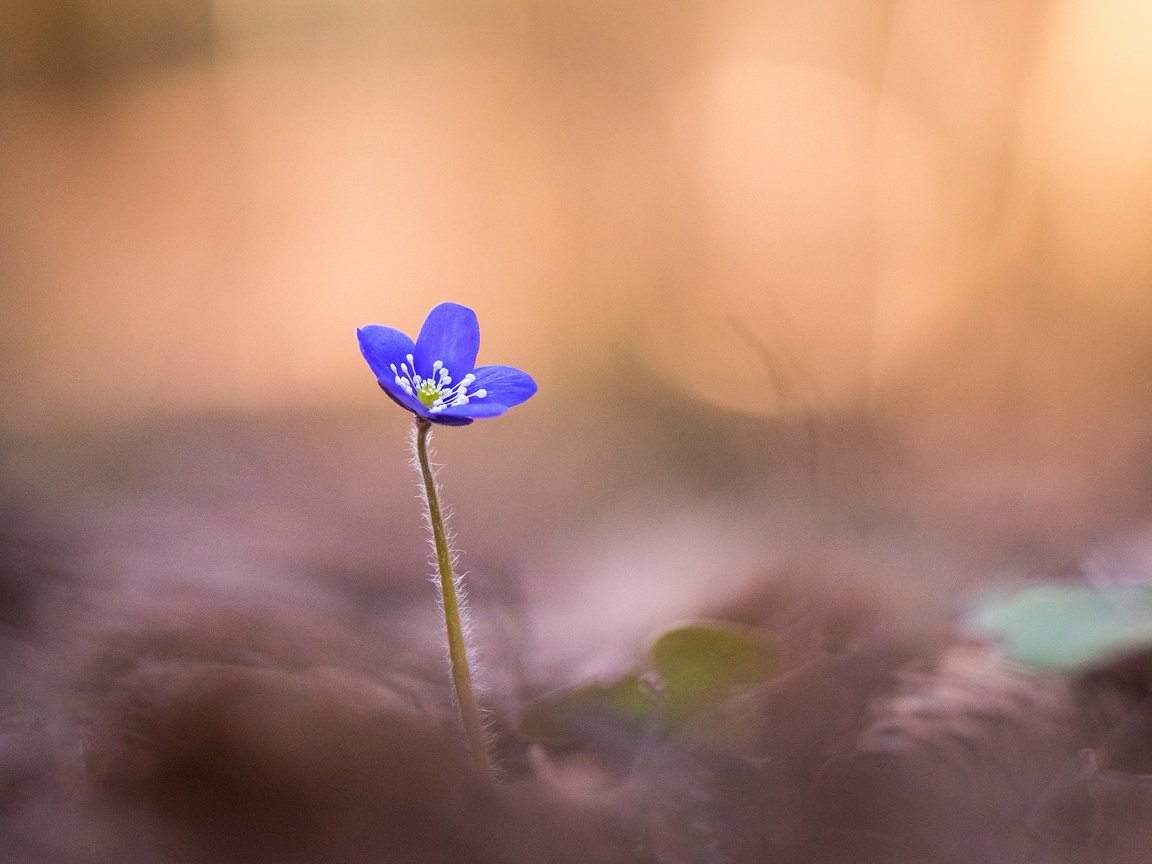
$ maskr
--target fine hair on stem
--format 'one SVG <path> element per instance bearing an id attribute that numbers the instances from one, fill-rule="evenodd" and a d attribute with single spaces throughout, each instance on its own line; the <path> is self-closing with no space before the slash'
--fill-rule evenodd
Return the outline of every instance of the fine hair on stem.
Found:
<path id="1" fill-rule="evenodd" d="M 435 579 L 439 584 L 441 608 L 443 612 L 454 691 L 469 749 L 477 768 L 488 777 L 492 776 L 486 737 L 473 682 L 469 661 L 466 600 L 461 580 L 454 572 L 454 557 L 429 452 L 429 440 L 432 422 L 417 416 L 414 431 L 414 459 L 422 480 L 421 486 L 426 507 L 426 520 L 430 531 L 437 571 Z"/>

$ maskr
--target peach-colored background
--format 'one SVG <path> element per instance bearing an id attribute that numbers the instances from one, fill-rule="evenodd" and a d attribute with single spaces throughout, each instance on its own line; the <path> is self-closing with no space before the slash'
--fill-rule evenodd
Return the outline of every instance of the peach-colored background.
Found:
<path id="1" fill-rule="evenodd" d="M 744 412 L 831 410 L 873 399 L 884 405 L 914 392 L 937 413 L 964 410 L 1076 425 L 1072 412 L 1110 424 L 1144 393 L 1152 318 L 1152 115 L 1146 99 L 1152 84 L 1152 13 L 1133 0 L 935 4 L 876 2 L 654 4 L 492 2 L 465 11 L 454 4 L 126 2 L 59 6 L 26 0 L 7 4 L 0 116 L 0 311 L 6 326 L 0 354 L 4 428 L 26 431 L 76 419 L 99 424 L 159 412 L 213 408 L 350 407 L 367 398 L 351 329 L 372 320 L 415 330 L 430 304 L 445 297 L 475 305 L 484 323 L 485 359 L 532 365 L 543 381 L 541 403 L 559 398 L 555 381 L 639 364 L 693 396 Z"/>
<path id="2" fill-rule="evenodd" d="M 595 628 L 611 590 L 617 625 L 642 629 L 718 599 L 768 561 L 835 552 L 860 569 L 903 577 L 899 603 L 961 571 L 973 579 L 1018 560 L 1061 568 L 1099 546 L 1142 550 L 1152 475 L 1152 6 L 1140 0 L 709 2 L 346 2 L 241 0 L 120 0 L 112 3 L 9 0 L 0 11 L 0 425 L 6 442 L 206 415 L 348 415 L 391 442 L 408 420 L 378 393 L 356 349 L 354 327 L 376 321 L 415 332 L 429 307 L 446 298 L 473 305 L 483 323 L 482 361 L 521 365 L 540 380 L 540 394 L 506 421 L 441 438 L 449 463 L 477 462 L 451 476 L 451 500 L 468 504 L 459 525 L 466 548 L 530 561 L 545 631 L 585 647 L 611 638 Z M 718 505 L 703 477 L 743 500 Z M 7 463 L 40 482 L 13 446 Z M 661 579 L 668 602 L 655 605 L 650 585 Z M 948 543 L 964 560 L 945 566 Z"/>

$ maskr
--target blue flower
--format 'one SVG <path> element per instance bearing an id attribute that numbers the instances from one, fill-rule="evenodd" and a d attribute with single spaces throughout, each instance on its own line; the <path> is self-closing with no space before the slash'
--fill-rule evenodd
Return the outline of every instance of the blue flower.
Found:
<path id="1" fill-rule="evenodd" d="M 462 305 L 446 302 L 438 305 L 429 313 L 415 342 L 405 334 L 393 328 L 372 324 L 357 329 L 361 352 L 385 393 L 398 404 L 422 418 L 445 425 L 466 425 L 478 418 L 498 416 L 534 395 L 538 387 L 529 375 L 515 368 L 497 365 L 475 367 L 479 344 L 479 325 L 474 311 Z"/>

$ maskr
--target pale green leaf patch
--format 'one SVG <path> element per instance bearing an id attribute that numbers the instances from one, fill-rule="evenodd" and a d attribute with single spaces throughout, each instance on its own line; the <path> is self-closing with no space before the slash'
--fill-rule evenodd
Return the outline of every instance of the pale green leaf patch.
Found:
<path id="1" fill-rule="evenodd" d="M 984 601 L 966 616 L 965 623 L 976 634 L 996 641 L 1008 660 L 1041 672 L 1075 673 L 1088 670 L 1152 648 L 1152 585 L 1101 587 L 1044 584 Z"/>

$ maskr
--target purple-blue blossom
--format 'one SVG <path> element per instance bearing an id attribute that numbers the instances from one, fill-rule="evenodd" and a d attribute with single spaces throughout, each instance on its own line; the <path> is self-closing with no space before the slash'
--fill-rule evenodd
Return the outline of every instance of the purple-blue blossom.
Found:
<path id="1" fill-rule="evenodd" d="M 357 330 L 361 352 L 385 393 L 398 404 L 422 418 L 445 425 L 466 425 L 478 418 L 498 416 L 534 395 L 538 387 L 532 377 L 517 368 L 499 365 L 475 366 L 480 337 L 477 316 L 471 308 L 445 301 L 429 312 L 415 342 L 400 330 L 372 323 Z"/>

